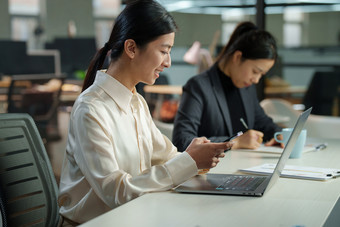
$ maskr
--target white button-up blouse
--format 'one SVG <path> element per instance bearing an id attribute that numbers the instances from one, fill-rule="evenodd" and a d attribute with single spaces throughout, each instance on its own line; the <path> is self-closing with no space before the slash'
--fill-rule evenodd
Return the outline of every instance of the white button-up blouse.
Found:
<path id="1" fill-rule="evenodd" d="M 60 212 L 63 216 L 77 223 L 83 223 L 112 209 L 148 192 L 168 190 L 198 173 L 197 166 L 189 154 L 185 152 L 180 153 L 166 136 L 162 135 L 153 122 L 146 101 L 135 90 L 132 92 L 108 74 L 98 71 L 93 85 L 80 94 L 72 109 L 66 152 L 61 173 L 59 203 L 61 207 Z"/>

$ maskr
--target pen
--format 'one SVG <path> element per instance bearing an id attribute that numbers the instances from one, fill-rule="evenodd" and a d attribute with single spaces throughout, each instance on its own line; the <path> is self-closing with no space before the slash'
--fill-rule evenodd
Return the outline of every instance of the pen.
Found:
<path id="1" fill-rule="evenodd" d="M 327 177 L 331 177 L 335 178 L 340 176 L 340 171 L 333 171 L 335 172 L 326 175 Z"/>
<path id="2" fill-rule="evenodd" d="M 327 143 L 323 143 L 321 144 L 320 144 L 316 146 L 315 147 L 315 151 L 318 151 L 326 148 L 327 147 Z"/>
<path id="3" fill-rule="evenodd" d="M 249 129 L 247 124 L 246 123 L 243 118 L 240 118 L 240 120 L 244 127 L 248 130 Z"/>
<path id="4" fill-rule="evenodd" d="M 240 120 L 244 127 L 248 130 L 249 128 L 244 119 L 241 117 Z M 257 142 L 261 144 L 263 142 L 263 138 L 262 137 L 258 137 L 258 138 Z"/>

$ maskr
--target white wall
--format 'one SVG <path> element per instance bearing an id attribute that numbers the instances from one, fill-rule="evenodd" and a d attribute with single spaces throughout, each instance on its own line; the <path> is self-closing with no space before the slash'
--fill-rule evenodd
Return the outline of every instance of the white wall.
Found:
<path id="1" fill-rule="evenodd" d="M 329 12 L 325 13 L 309 13 L 307 21 L 308 23 L 305 32 L 307 42 L 303 45 L 316 46 L 322 46 L 339 45 L 340 25 L 340 12 Z"/>
<path id="2" fill-rule="evenodd" d="M 0 3 L 0 39 L 10 39 L 11 37 L 10 20 L 10 18 L 8 8 L 8 1 L 6 0 L 5 1 L 1 0 Z"/>
<path id="3" fill-rule="evenodd" d="M 213 39 L 214 35 L 216 31 L 221 30 L 222 26 L 222 19 L 220 15 L 205 15 L 199 14 L 177 13 L 172 13 L 173 16 L 177 24 L 178 24 L 179 30 L 176 35 L 175 42 L 175 46 L 190 46 L 195 41 L 199 41 L 204 46 L 209 46 Z"/>
<path id="4" fill-rule="evenodd" d="M 67 37 L 68 35 L 67 31 L 68 23 L 71 19 L 75 22 L 77 30 L 77 37 L 94 37 L 94 24 L 92 4 L 92 0 L 46 0 L 46 12 L 47 14 L 45 24 L 46 30 L 47 40 L 50 40 L 56 37 Z"/>

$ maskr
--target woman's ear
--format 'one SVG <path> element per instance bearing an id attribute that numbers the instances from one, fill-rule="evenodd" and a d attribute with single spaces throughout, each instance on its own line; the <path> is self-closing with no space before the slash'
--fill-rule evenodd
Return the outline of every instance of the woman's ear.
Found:
<path id="1" fill-rule="evenodd" d="M 240 62 L 242 59 L 242 52 L 238 50 L 236 50 L 233 55 L 233 61 L 236 63 Z"/>
<path id="2" fill-rule="evenodd" d="M 136 51 L 137 46 L 134 40 L 130 39 L 129 39 L 124 42 L 124 50 L 130 59 L 133 59 L 135 57 Z"/>

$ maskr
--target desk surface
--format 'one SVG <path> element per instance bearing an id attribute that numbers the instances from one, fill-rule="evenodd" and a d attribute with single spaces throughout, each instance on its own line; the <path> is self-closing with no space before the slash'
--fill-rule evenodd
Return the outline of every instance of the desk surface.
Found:
<path id="1" fill-rule="evenodd" d="M 92 220 L 82 225 L 86 227 L 109 226 L 198 226 L 204 227 L 215 226 L 323 226 L 333 209 L 339 214 L 340 179 L 333 179 L 325 182 L 284 178 L 279 178 L 275 185 L 261 197 L 183 194 L 174 192 L 167 192 L 149 193 Z M 214 173 L 234 173 L 239 169 L 270 162 L 277 162 L 279 155 L 270 154 L 230 151 L 217 167 L 210 171 Z M 329 140 L 327 149 L 315 152 L 306 153 L 299 159 L 289 159 L 287 164 L 321 167 L 340 168 L 340 141 Z"/>
<path id="2" fill-rule="evenodd" d="M 182 86 L 172 85 L 145 85 L 144 88 L 144 92 L 149 93 L 166 94 L 176 94 L 181 95 L 182 93 Z"/>
<path id="3" fill-rule="evenodd" d="M 148 93 L 168 94 L 182 94 L 182 86 L 172 85 L 145 85 L 144 87 L 144 91 Z M 287 86 L 283 87 L 266 87 L 264 91 L 266 95 L 281 94 L 294 94 L 305 93 L 306 91 L 306 87 L 302 86 Z"/>
<path id="4" fill-rule="evenodd" d="M 271 95 L 284 94 L 288 95 L 295 94 L 304 94 L 306 91 L 306 87 L 304 86 L 281 86 L 283 87 L 275 86 L 267 86 L 266 88 L 265 86 L 264 93 L 267 95 Z"/>

